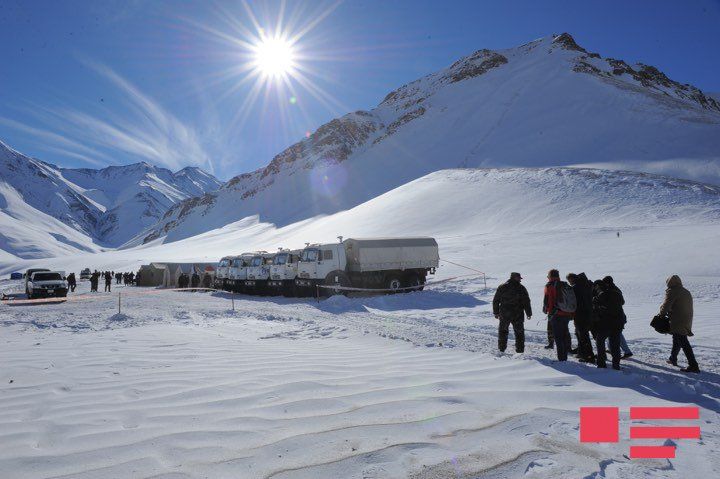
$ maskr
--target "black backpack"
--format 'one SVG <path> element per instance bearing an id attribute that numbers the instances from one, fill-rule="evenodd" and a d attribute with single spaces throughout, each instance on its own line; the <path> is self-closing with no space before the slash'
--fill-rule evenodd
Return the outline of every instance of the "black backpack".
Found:
<path id="1" fill-rule="evenodd" d="M 651 321 L 650 325 L 660 334 L 668 334 L 670 331 L 670 324 L 669 319 L 665 316 L 656 315 Z"/>

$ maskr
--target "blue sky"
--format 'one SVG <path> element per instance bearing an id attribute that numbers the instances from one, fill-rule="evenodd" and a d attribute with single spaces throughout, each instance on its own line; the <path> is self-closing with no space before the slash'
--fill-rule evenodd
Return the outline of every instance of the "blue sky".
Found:
<path id="1" fill-rule="evenodd" d="M 267 164 L 273 156 L 325 122 L 350 111 L 373 108 L 390 91 L 478 49 L 512 47 L 543 36 L 569 31 L 583 47 L 606 56 L 655 65 L 675 80 L 694 84 L 705 91 L 720 93 L 720 1 L 437 1 L 326 1 L 216 2 L 117 0 L 4 0 L 0 6 L 0 139 L 21 152 L 66 167 L 92 167 L 146 161 L 174 169 L 190 165 L 201 166 L 223 179 Z M 290 75 L 287 81 L 263 78 L 247 70 L 260 27 L 269 35 L 277 31 L 279 17 L 283 21 L 280 30 L 296 40 L 294 46 L 297 77 Z"/>

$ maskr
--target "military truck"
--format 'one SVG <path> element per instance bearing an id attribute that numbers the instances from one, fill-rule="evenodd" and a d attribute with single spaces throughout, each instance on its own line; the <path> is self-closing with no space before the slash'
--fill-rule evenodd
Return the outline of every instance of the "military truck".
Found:
<path id="1" fill-rule="evenodd" d="M 244 281 L 244 291 L 248 294 L 265 294 L 267 289 L 267 284 L 270 278 L 270 270 L 275 254 L 266 252 L 259 252 L 250 258 L 247 268 L 246 278 Z"/>
<path id="2" fill-rule="evenodd" d="M 298 264 L 298 275 L 295 281 L 296 287 L 310 294 L 328 295 L 341 293 L 347 290 L 330 288 L 330 286 L 382 290 L 388 292 L 422 290 L 427 278 L 428 274 L 434 274 L 439 264 L 439 249 L 435 239 L 428 237 L 414 237 L 347 239 L 343 241 L 341 236 L 338 243 L 322 244 L 312 244 L 303 249 Z"/>
<path id="3" fill-rule="evenodd" d="M 270 268 L 270 279 L 268 282 L 268 288 L 271 293 L 279 294 L 280 293 L 287 297 L 293 297 L 297 296 L 295 285 L 295 281 L 298 271 L 298 263 L 300 256 L 302 250 L 293 250 L 281 249 L 276 253 Z"/>

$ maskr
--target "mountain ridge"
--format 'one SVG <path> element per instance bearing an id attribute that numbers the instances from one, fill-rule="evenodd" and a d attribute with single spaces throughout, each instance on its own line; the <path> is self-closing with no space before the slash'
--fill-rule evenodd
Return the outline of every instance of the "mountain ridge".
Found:
<path id="1" fill-rule="evenodd" d="M 119 245 L 156 222 L 168 208 L 184 199 L 203 194 L 220 186 L 221 182 L 211 175 L 198 168 L 186 168 L 175 172 L 143 162 L 97 169 L 87 168 L 64 168 L 23 154 L 0 141 L 0 180 L 5 186 L 2 201 L 4 212 L 12 217 L 23 217 L 28 214 L 25 207 L 19 204 L 20 198 L 31 209 L 53 218 L 74 231 L 73 239 L 65 242 L 60 251 L 71 243 L 85 250 Z M 44 223 L 51 238 L 68 237 L 68 232 L 48 218 Z M 16 245 L 11 253 L 24 255 L 21 242 L 11 241 Z M 24 235 L 21 226 L 16 224 L 13 229 L 16 235 Z M 9 209 L 7 194 L 11 195 L 13 210 Z M 30 238 L 29 243 L 36 244 L 36 240 Z M 38 253 L 34 247 L 30 255 Z"/>
<path id="2" fill-rule="evenodd" d="M 216 192 L 182 202 L 167 211 L 160 223 L 127 245 L 163 239 L 172 241 L 200 233 L 257 213 L 266 220 L 281 225 L 319 214 L 328 214 L 353 206 L 391 188 L 435 170 L 454 167 L 515 166 L 557 166 L 607 162 L 642 169 L 647 162 L 678 161 L 689 166 L 706 163 L 707 176 L 720 182 L 720 103 L 693 86 L 671 80 L 657 68 L 642 64 L 630 65 L 621 60 L 604 58 L 579 46 L 570 34 L 563 33 L 504 50 L 478 50 L 440 70 L 393 90 L 371 111 L 357 111 L 329 121 L 307 137 L 282 151 L 265 166 L 230 179 Z M 376 169 L 383 174 L 373 180 L 367 175 Z M 286 192 L 303 193 L 299 198 Z"/>

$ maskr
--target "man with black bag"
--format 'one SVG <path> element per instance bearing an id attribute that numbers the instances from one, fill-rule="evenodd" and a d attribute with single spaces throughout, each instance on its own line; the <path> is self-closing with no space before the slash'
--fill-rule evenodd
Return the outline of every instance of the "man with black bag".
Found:
<path id="1" fill-rule="evenodd" d="M 659 316 L 667 318 L 669 325 L 669 331 L 672 335 L 673 343 L 670 357 L 666 362 L 677 367 L 678 352 L 682 349 L 688 361 L 688 367 L 680 369 L 684 372 L 700 373 L 700 369 L 689 341 L 688 337 L 693 335 L 691 330 L 693 315 L 693 301 L 691 293 L 683 286 L 679 275 L 672 275 L 666 281 L 667 288 L 665 294 L 665 299 L 660 309 Z"/>

